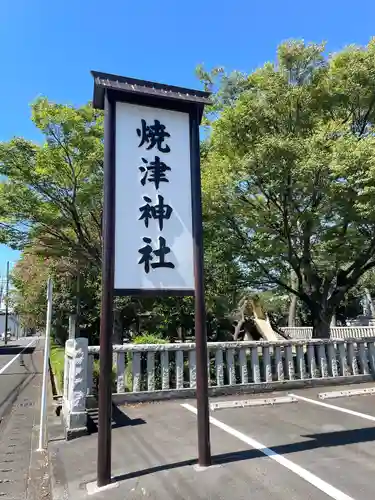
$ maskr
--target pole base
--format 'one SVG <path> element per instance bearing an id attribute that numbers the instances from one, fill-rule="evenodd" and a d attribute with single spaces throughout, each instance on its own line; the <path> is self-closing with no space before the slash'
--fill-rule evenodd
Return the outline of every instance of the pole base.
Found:
<path id="1" fill-rule="evenodd" d="M 112 482 L 107 485 L 100 487 L 98 486 L 96 481 L 88 483 L 86 485 L 87 494 L 90 496 L 101 492 L 115 488 L 119 486 L 119 482 Z"/>
<path id="2" fill-rule="evenodd" d="M 221 464 L 212 464 L 207 466 L 203 466 L 198 464 L 195 464 L 193 467 L 196 472 L 203 472 L 210 469 L 215 468 L 221 467 Z"/>

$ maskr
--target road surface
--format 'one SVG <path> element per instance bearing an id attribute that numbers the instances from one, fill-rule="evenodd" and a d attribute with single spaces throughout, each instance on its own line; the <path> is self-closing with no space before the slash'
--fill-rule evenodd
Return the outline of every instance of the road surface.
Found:
<path id="1" fill-rule="evenodd" d="M 8 342 L 8 346 L 4 346 L 3 341 L 0 345 L 0 421 L 5 417 L 10 410 L 12 405 L 22 390 L 32 380 L 35 375 L 36 371 L 33 361 L 33 354 L 38 341 L 38 337 L 27 337 L 14 341 Z"/>
<path id="2" fill-rule="evenodd" d="M 40 452 L 36 452 L 38 439 L 38 433 L 37 428 L 40 416 L 40 396 L 42 381 L 43 354 L 42 350 L 44 342 L 34 337 L 10 342 L 7 346 L 0 345 L 0 497 L 5 500 L 39 500 L 43 499 L 48 500 L 48 463 Z"/>

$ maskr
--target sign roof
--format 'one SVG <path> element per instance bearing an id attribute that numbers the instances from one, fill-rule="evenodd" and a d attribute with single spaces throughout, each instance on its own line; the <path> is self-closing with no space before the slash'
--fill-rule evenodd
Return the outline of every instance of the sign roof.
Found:
<path id="1" fill-rule="evenodd" d="M 210 93 L 208 92 L 163 84 L 159 83 L 99 72 L 95 71 L 90 71 L 94 78 L 94 88 L 93 105 L 95 108 L 104 109 L 104 96 L 105 90 L 113 90 L 140 96 L 154 97 L 174 101 L 181 101 L 192 104 L 200 105 L 200 107 L 211 104 Z"/>

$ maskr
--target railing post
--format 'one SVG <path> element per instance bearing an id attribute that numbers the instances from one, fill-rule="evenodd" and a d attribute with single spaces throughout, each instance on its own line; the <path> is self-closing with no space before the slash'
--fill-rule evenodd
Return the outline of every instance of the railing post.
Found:
<path id="1" fill-rule="evenodd" d="M 140 352 L 133 352 L 132 361 L 132 388 L 133 392 L 139 392 L 141 389 L 141 357 Z"/>
<path id="2" fill-rule="evenodd" d="M 358 375 L 359 373 L 357 360 L 356 355 L 354 350 L 354 346 L 352 341 L 348 341 L 347 343 L 348 355 L 349 363 L 352 373 L 352 375 Z"/>
<path id="3" fill-rule="evenodd" d="M 155 354 L 152 350 L 147 353 L 147 390 L 150 391 L 154 391 L 155 389 Z"/>
<path id="4" fill-rule="evenodd" d="M 227 364 L 228 378 L 228 382 L 230 386 L 236 384 L 236 377 L 234 359 L 234 349 L 227 349 L 226 356 Z"/>
<path id="5" fill-rule="evenodd" d="M 297 370 L 299 378 L 302 380 L 306 378 L 305 362 L 304 351 L 304 346 L 302 345 L 297 345 L 296 349 L 297 363 Z"/>
<path id="6" fill-rule="evenodd" d="M 339 345 L 339 349 L 340 359 L 341 371 L 340 369 L 341 376 L 348 376 L 349 374 L 348 362 L 347 357 L 347 347 L 345 342 L 340 342 Z"/>
<path id="7" fill-rule="evenodd" d="M 272 382 L 272 368 L 270 352 L 270 347 L 268 346 L 263 346 L 262 350 L 263 368 L 263 372 L 264 380 L 267 384 L 268 383 Z"/>
<path id="8" fill-rule="evenodd" d="M 125 392 L 125 357 L 124 352 L 116 352 L 116 378 L 117 382 L 116 385 L 116 389 L 117 393 L 121 393 Z"/>
<path id="9" fill-rule="evenodd" d="M 224 369 L 223 356 L 223 352 L 222 350 L 219 346 L 216 350 L 215 355 L 216 375 L 216 385 L 220 387 L 224 385 Z"/>
<path id="10" fill-rule="evenodd" d="M 195 347 L 194 349 L 189 351 L 189 384 L 190 388 L 196 388 L 196 354 Z"/>
<path id="11" fill-rule="evenodd" d="M 330 368 L 331 375 L 334 377 L 338 376 L 337 355 L 335 342 L 334 344 L 332 340 L 332 343 L 328 344 L 328 356 Z"/>
<path id="12" fill-rule="evenodd" d="M 283 358 L 282 353 L 281 346 L 277 345 L 275 348 L 275 361 L 276 369 L 277 381 L 284 381 L 284 373 Z"/>
<path id="13" fill-rule="evenodd" d="M 162 390 L 170 389 L 169 388 L 169 354 L 167 350 L 163 350 L 161 353 L 161 364 L 162 384 Z"/>
<path id="14" fill-rule="evenodd" d="M 176 358 L 175 356 L 176 364 L 176 389 L 181 389 L 183 388 L 184 380 L 184 369 L 183 354 L 183 350 L 179 350 L 175 352 Z"/>
<path id="15" fill-rule="evenodd" d="M 207 346 L 207 377 L 208 387 L 211 387 L 212 383 L 211 378 L 211 352 L 209 348 Z"/>
<path id="16" fill-rule="evenodd" d="M 286 345 L 285 348 L 285 354 L 287 371 L 289 380 L 294 380 L 295 378 L 294 362 L 293 357 L 292 345 Z"/>
<path id="17" fill-rule="evenodd" d="M 239 352 L 240 369 L 241 377 L 241 384 L 247 384 L 248 382 L 248 378 L 247 357 L 246 350 L 245 348 L 241 348 Z"/>
<path id="18" fill-rule="evenodd" d="M 359 355 L 361 371 L 362 374 L 367 375 L 370 373 L 369 368 L 367 353 L 366 347 L 364 342 L 362 341 L 357 343 L 357 344 L 359 351 Z"/>
<path id="19" fill-rule="evenodd" d="M 312 379 L 317 377 L 317 369 L 315 351 L 315 345 L 311 343 L 309 343 L 307 349 L 308 368 L 310 377 Z"/>
<path id="20" fill-rule="evenodd" d="M 329 374 L 328 373 L 328 367 L 326 354 L 325 345 L 324 343 L 320 343 L 318 349 L 318 360 L 321 377 L 322 378 L 327 378 Z"/>
<path id="21" fill-rule="evenodd" d="M 258 348 L 256 345 L 255 347 L 251 347 L 251 359 L 252 371 L 253 383 L 258 384 L 261 382 L 260 370 L 259 363 Z"/>

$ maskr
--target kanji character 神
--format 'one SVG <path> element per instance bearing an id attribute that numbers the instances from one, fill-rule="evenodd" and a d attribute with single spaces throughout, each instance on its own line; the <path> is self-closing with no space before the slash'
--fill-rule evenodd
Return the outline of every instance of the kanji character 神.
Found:
<path id="1" fill-rule="evenodd" d="M 173 211 L 172 207 L 168 204 L 164 204 L 164 197 L 159 194 L 158 197 L 158 203 L 154 205 L 151 205 L 152 201 L 148 196 L 142 196 L 146 204 L 139 208 L 141 215 L 138 220 L 143 220 L 147 229 L 151 218 L 159 221 L 159 228 L 162 232 L 163 228 L 163 221 L 169 219 Z"/>

